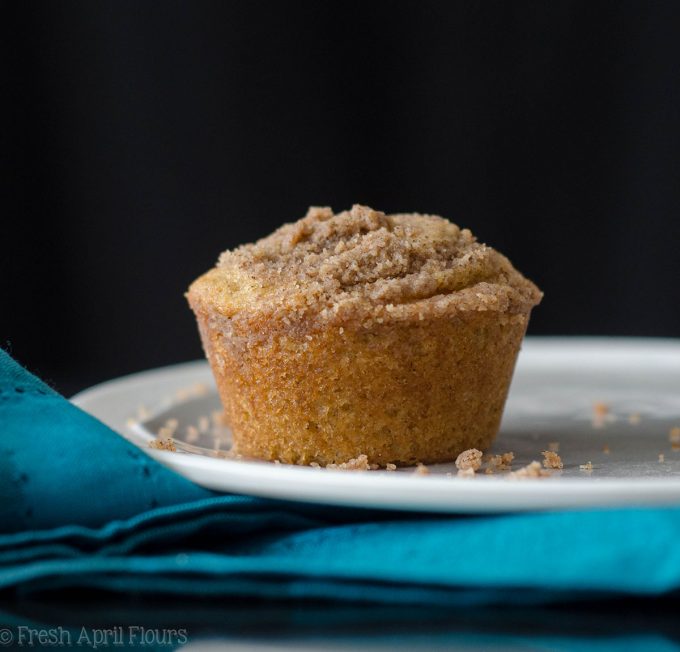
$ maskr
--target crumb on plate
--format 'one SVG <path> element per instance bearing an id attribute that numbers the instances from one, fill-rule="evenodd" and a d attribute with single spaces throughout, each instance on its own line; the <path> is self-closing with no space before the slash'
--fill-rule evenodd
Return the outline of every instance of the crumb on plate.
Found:
<path id="1" fill-rule="evenodd" d="M 591 461 L 589 461 L 585 464 L 583 464 L 579 465 L 579 469 L 583 471 L 590 472 L 592 472 L 593 468 L 593 465 Z"/>
<path id="2" fill-rule="evenodd" d="M 593 413 L 592 424 L 594 428 L 603 428 L 606 420 L 609 415 L 610 411 L 609 405 L 603 402 L 599 401 L 593 404 Z"/>
<path id="3" fill-rule="evenodd" d="M 514 451 L 501 454 L 488 456 L 487 465 L 485 471 L 488 474 L 492 474 L 501 471 L 511 470 L 514 457 Z"/>
<path id="4" fill-rule="evenodd" d="M 362 454 L 357 457 L 349 460 L 349 461 L 338 464 L 333 463 L 326 465 L 326 469 L 335 470 L 365 471 L 370 470 L 370 465 L 366 454 Z"/>
<path id="5" fill-rule="evenodd" d="M 471 467 L 475 472 L 481 467 L 483 454 L 482 452 L 473 448 L 464 451 L 456 458 L 455 465 L 458 470 L 465 470 Z"/>
<path id="6" fill-rule="evenodd" d="M 187 443 L 193 443 L 199 439 L 199 432 L 195 425 L 189 425 L 186 429 L 186 435 L 185 435 Z"/>
<path id="7" fill-rule="evenodd" d="M 550 451 L 543 451 L 542 453 L 544 457 L 543 466 L 547 469 L 563 469 L 563 463 L 560 456 L 556 452 Z"/>
<path id="8" fill-rule="evenodd" d="M 551 475 L 548 471 L 544 470 L 539 462 L 534 460 L 529 464 L 513 472 L 509 473 L 507 477 L 511 479 L 528 479 L 548 477 Z"/>
<path id="9" fill-rule="evenodd" d="M 421 476 L 430 474 L 430 472 L 429 468 L 425 465 L 421 463 L 418 463 L 415 468 L 414 473 L 416 475 L 421 475 Z"/>
<path id="10" fill-rule="evenodd" d="M 174 399 L 175 402 L 183 402 L 189 400 L 189 399 L 207 395 L 209 392 L 209 387 L 204 383 L 195 383 L 194 385 L 180 389 L 175 392 Z"/>
<path id="11" fill-rule="evenodd" d="M 173 440 L 171 437 L 167 438 L 160 438 L 160 437 L 149 442 L 149 447 L 154 449 L 167 451 L 174 452 L 177 450 Z"/>
<path id="12" fill-rule="evenodd" d="M 669 431 L 669 440 L 671 444 L 671 449 L 675 452 L 680 451 L 680 427 L 672 427 Z"/>

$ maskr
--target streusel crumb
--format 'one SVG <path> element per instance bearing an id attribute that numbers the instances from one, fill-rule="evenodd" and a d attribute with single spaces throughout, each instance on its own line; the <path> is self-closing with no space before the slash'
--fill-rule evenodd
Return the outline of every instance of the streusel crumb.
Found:
<path id="1" fill-rule="evenodd" d="M 386 466 L 386 470 L 389 471 L 396 471 L 397 467 L 396 465 L 391 463 L 387 463 Z"/>
<path id="2" fill-rule="evenodd" d="M 161 441 L 173 439 L 172 438 L 176 430 L 177 424 L 176 420 L 170 420 L 165 425 L 158 429 L 157 434 L 159 440 Z"/>
<path id="3" fill-rule="evenodd" d="M 593 427 L 598 428 L 603 428 L 608 416 L 609 416 L 610 410 L 609 405 L 603 402 L 595 402 L 593 405 L 593 416 L 592 421 Z"/>
<path id="4" fill-rule="evenodd" d="M 551 474 L 542 468 L 541 463 L 537 461 L 532 461 L 531 463 L 511 473 L 506 476 L 511 479 L 528 479 L 549 477 Z"/>
<path id="5" fill-rule="evenodd" d="M 339 464 L 330 464 L 326 465 L 326 469 L 337 470 L 368 471 L 371 468 L 367 457 L 364 453 L 355 458 L 349 460 L 349 461 Z"/>
<path id="6" fill-rule="evenodd" d="M 514 457 L 514 453 L 512 452 L 496 455 L 490 455 L 487 462 L 487 466 L 485 472 L 488 474 L 492 474 L 501 471 L 511 470 Z"/>
<path id="7" fill-rule="evenodd" d="M 551 451 L 543 451 L 542 453 L 544 457 L 543 464 L 546 469 L 563 469 L 563 463 L 560 456 L 556 453 Z"/>
<path id="8" fill-rule="evenodd" d="M 416 475 L 421 475 L 421 476 L 430 474 L 430 470 L 429 469 L 426 465 L 419 463 L 416 467 L 414 471 L 415 476 Z"/>
<path id="9" fill-rule="evenodd" d="M 155 439 L 149 442 L 149 447 L 159 450 L 163 450 L 172 452 L 176 452 L 176 447 L 172 438 L 168 437 L 166 438 L 161 438 Z"/>
<path id="10" fill-rule="evenodd" d="M 189 387 L 182 388 L 176 391 L 174 397 L 173 396 L 175 402 L 181 403 L 193 398 L 205 396 L 209 393 L 210 389 L 208 385 L 204 383 L 196 383 Z"/>
<path id="11" fill-rule="evenodd" d="M 186 429 L 186 442 L 191 443 L 196 442 L 199 438 L 199 432 L 197 428 L 193 425 L 189 425 Z"/>
<path id="12" fill-rule="evenodd" d="M 665 457 L 664 453 L 660 453 L 658 456 L 658 462 L 660 463 L 664 463 L 665 461 Z"/>
<path id="13" fill-rule="evenodd" d="M 579 469 L 586 472 L 592 472 L 593 468 L 593 465 L 591 461 L 589 461 L 585 464 L 583 464 L 579 465 Z"/>
<path id="14" fill-rule="evenodd" d="M 146 406 L 142 404 L 140 404 L 137 409 L 137 417 L 138 421 L 144 421 L 150 417 L 150 412 Z"/>
<path id="15" fill-rule="evenodd" d="M 457 458 L 455 462 L 456 467 L 460 470 L 465 470 L 471 467 L 475 472 L 481 468 L 483 453 L 478 450 L 473 448 L 462 452 Z"/>

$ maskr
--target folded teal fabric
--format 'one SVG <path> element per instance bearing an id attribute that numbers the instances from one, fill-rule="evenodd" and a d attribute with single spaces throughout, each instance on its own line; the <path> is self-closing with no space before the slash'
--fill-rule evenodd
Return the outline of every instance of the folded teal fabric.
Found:
<path id="1" fill-rule="evenodd" d="M 534 604 L 618 596 L 664 596 L 680 588 L 680 508 L 630 509 L 486 516 L 421 514 L 315 506 L 208 492 L 164 468 L 101 423 L 78 409 L 0 351 L 0 590 L 33 591 L 79 586 L 117 591 L 291 599 L 308 598 L 393 604 L 471 605 L 497 603 Z"/>

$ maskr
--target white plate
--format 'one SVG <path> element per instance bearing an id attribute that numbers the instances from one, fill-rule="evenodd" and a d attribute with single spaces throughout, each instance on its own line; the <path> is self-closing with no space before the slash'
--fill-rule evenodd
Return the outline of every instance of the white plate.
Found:
<path id="1" fill-rule="evenodd" d="M 228 433 L 221 428 L 187 442 L 187 427 L 220 407 L 207 363 L 193 362 L 141 373 L 99 385 L 74 397 L 73 402 L 94 415 L 160 462 L 202 486 L 215 490 L 276 498 L 340 505 L 445 512 L 478 512 L 537 510 L 603 506 L 680 504 L 680 452 L 671 449 L 669 430 L 680 425 L 680 341 L 609 338 L 527 338 L 520 356 L 501 429 L 493 452 L 515 452 L 515 469 L 541 457 L 551 442 L 559 442 L 564 468 L 549 478 L 519 481 L 500 475 L 479 474 L 471 479 L 456 478 L 453 465 L 432 465 L 428 476 L 415 475 L 412 470 L 356 472 L 333 471 L 219 457 L 228 446 Z M 180 450 L 174 453 L 150 449 L 156 430 L 170 418 L 179 422 L 175 438 Z M 600 429 L 593 426 L 594 405 L 599 401 L 611 407 Z M 143 423 L 131 423 L 142 404 L 150 414 Z M 592 461 L 593 472 L 582 471 L 580 466 Z"/>

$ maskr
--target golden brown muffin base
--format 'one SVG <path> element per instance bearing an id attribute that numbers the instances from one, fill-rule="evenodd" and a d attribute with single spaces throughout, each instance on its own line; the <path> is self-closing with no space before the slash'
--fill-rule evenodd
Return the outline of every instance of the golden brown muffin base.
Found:
<path id="1" fill-rule="evenodd" d="M 497 432 L 519 348 L 528 323 L 529 313 L 512 314 L 495 311 L 475 311 L 405 322 L 374 324 L 368 329 L 358 325 L 307 332 L 299 328 L 274 332 L 268 337 L 252 338 L 246 330 L 240 335 L 234 321 L 194 304 L 205 350 L 214 374 L 227 419 L 233 433 L 236 452 L 246 456 L 298 464 L 339 464 L 365 453 L 371 463 L 404 465 L 453 461 L 465 448 L 487 449 Z"/>

